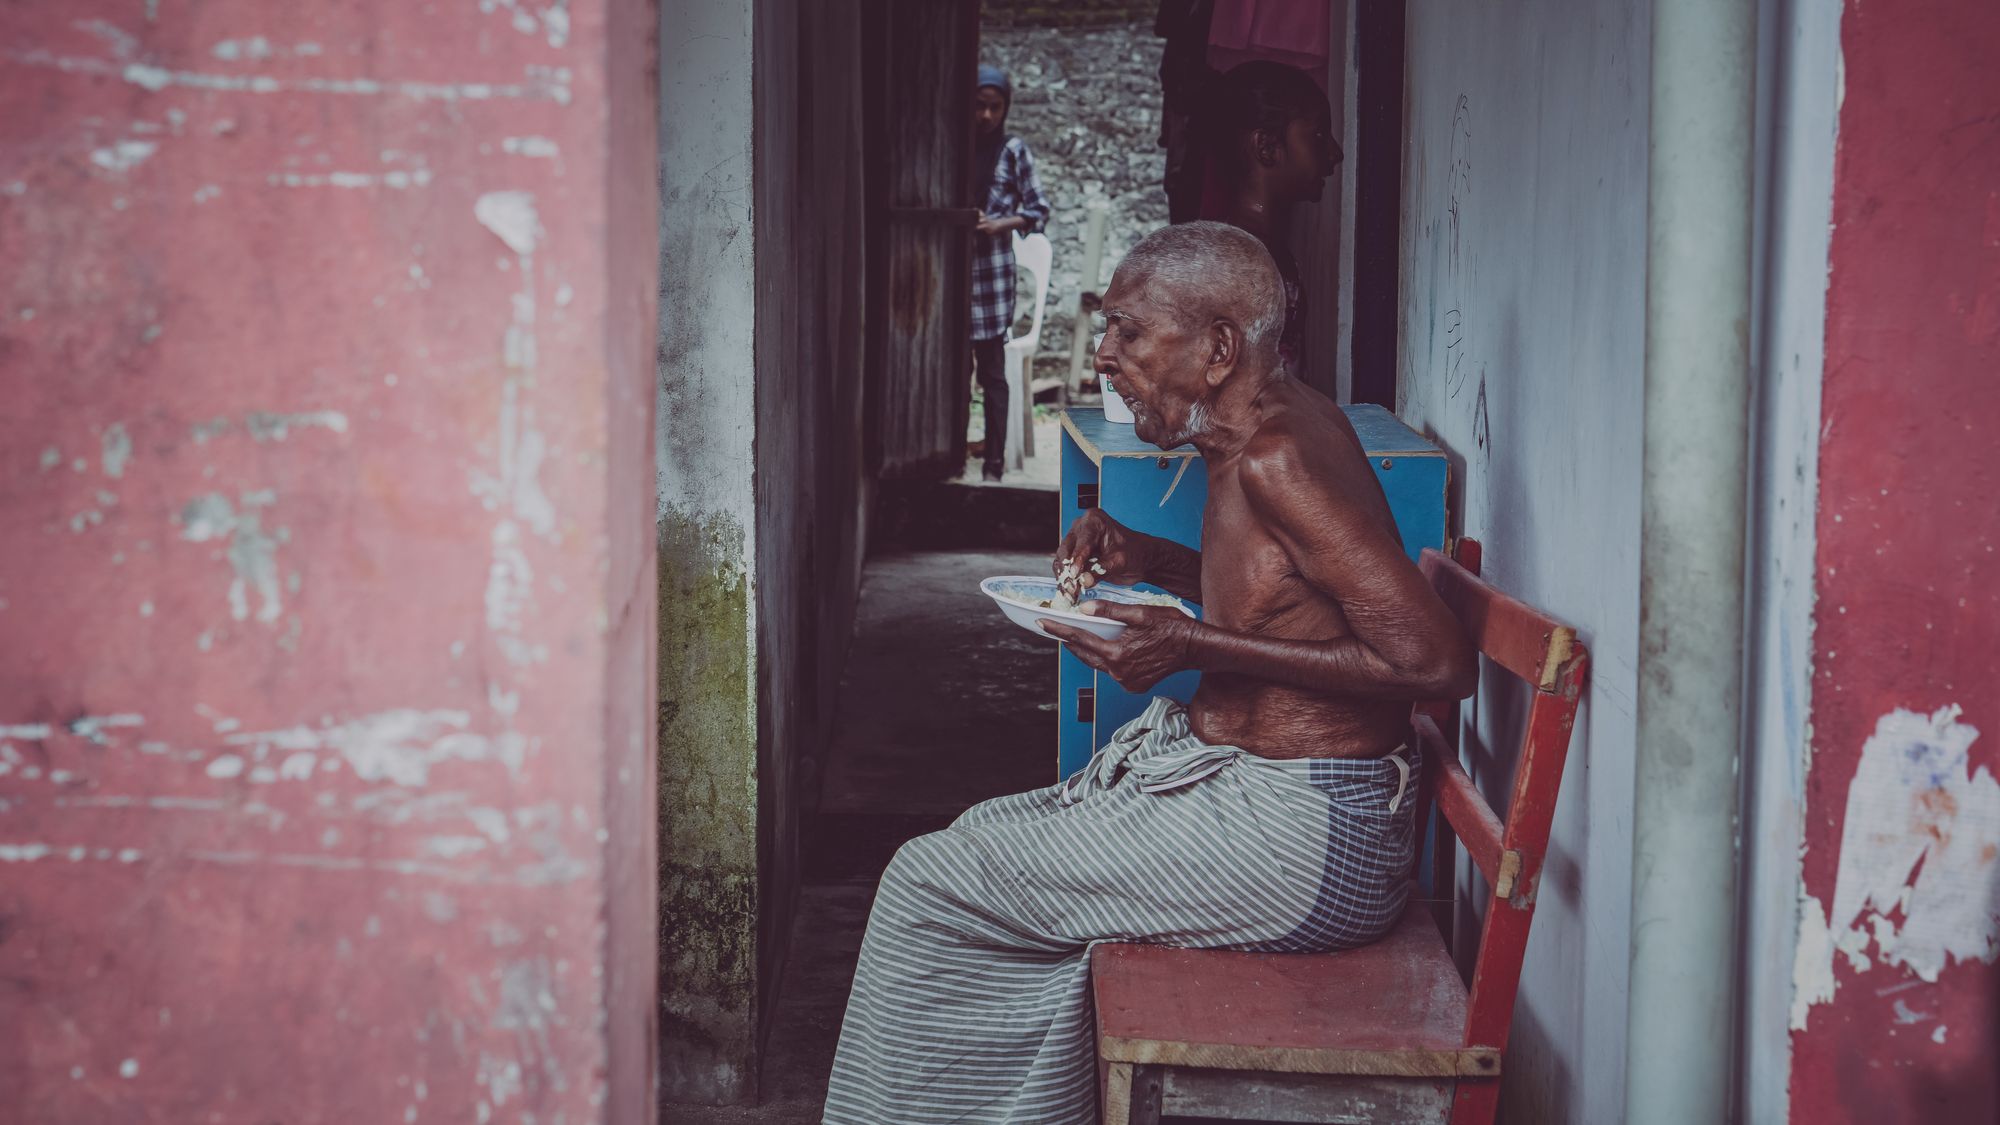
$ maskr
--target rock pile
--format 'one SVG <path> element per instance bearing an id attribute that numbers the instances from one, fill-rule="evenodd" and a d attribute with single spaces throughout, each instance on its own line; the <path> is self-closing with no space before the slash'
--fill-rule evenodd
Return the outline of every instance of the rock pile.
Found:
<path id="1" fill-rule="evenodd" d="M 1158 144 L 1161 110 L 1158 71 L 1163 41 L 1153 36 L 1149 22 L 1134 21 L 1088 30 L 1024 26 L 986 28 L 979 60 L 1009 70 L 1015 91 L 1007 128 L 1027 141 L 1036 156 L 1038 177 L 1054 208 L 1047 231 L 1054 247 L 1054 267 L 1036 375 L 1066 374 L 1071 346 L 1071 322 L 1083 259 L 1087 202 L 1098 197 L 1108 204 L 1101 283 L 1108 284 L 1113 268 L 1135 242 L 1167 222 L 1167 203 L 1163 189 L 1164 151 Z M 1021 282 L 1022 307 L 1033 291 L 1025 274 Z"/>
<path id="2" fill-rule="evenodd" d="M 981 0 L 981 24 L 989 28 L 1031 24 L 1049 27 L 1078 27 L 1150 21 L 1158 10 L 1157 0 Z"/>

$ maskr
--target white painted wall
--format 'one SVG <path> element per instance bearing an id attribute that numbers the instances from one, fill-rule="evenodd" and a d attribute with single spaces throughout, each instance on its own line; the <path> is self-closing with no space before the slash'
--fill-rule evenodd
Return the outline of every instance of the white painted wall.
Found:
<path id="1" fill-rule="evenodd" d="M 1782 1123 L 1787 1115 L 1794 952 L 1798 937 L 1803 790 L 1807 762 L 1818 439 L 1839 73 L 1839 6 L 1803 0 L 1764 0 L 1760 14 L 1758 317 L 1752 326 L 1756 385 L 1753 411 L 1752 525 L 1748 546 L 1750 592 L 1746 716 L 1742 1010 L 1739 1089 L 1741 1121 Z"/>
<path id="2" fill-rule="evenodd" d="M 1411 0 L 1408 10 L 1399 413 L 1455 455 L 1463 533 L 1485 544 L 1485 571 L 1500 587 L 1576 624 L 1595 659 L 1565 773 L 1509 1052 L 1504 1115 L 1508 1120 L 1595 1125 L 1622 1117 L 1631 865 L 1632 756 L 1637 661 L 1650 8 L 1643 0 L 1589 4 L 1559 0 Z M 1482 687 L 1468 761 L 1495 802 L 1502 798 L 1523 715 L 1519 702 Z M 1482 768 L 1481 743 L 1500 758 Z"/>
<path id="3" fill-rule="evenodd" d="M 704 526 L 726 519 L 743 524 L 748 537 L 753 491 L 755 377 L 751 344 L 755 323 L 752 217 L 752 9 L 745 0 L 664 0 L 661 13 L 661 398 L 655 426 L 660 517 L 678 514 Z M 754 541 L 745 540 L 743 561 L 754 557 Z"/>

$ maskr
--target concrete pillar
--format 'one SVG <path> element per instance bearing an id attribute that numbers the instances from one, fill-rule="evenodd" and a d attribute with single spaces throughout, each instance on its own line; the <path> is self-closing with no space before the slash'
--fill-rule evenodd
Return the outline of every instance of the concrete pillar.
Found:
<path id="1" fill-rule="evenodd" d="M 245 0 L 28 0 L 0 16 L 0 495 L 0 1097 L 9 1120 L 639 1122 L 653 1119 L 652 549 L 648 530 L 655 203 L 653 12 L 644 0 L 422 5 L 383 0 L 266 4 Z"/>
<path id="2" fill-rule="evenodd" d="M 1634 780 L 1631 934 L 1625 1120 L 1636 1125 L 1724 1120 L 1729 1103 L 1734 993 L 1733 958 L 1722 955 L 1735 941 L 1742 684 L 1743 592 L 1748 462 L 1756 11 L 1733 0 L 1688 0 L 1653 7 L 1648 187 L 1640 622 Z"/>

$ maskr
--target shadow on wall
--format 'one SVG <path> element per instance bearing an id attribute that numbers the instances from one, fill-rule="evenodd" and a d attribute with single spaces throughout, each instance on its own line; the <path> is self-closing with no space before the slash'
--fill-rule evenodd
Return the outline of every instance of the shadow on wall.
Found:
<path id="1" fill-rule="evenodd" d="M 1426 423 L 1422 428 L 1422 436 L 1446 455 L 1449 465 L 1447 488 L 1447 541 L 1456 540 L 1464 535 L 1465 488 L 1468 467 L 1466 458 L 1430 424 Z M 1402 417 L 1403 405 L 1399 404 L 1398 416 Z"/>
<path id="2" fill-rule="evenodd" d="M 1500 1120 L 1506 1122 L 1551 1122 L 1571 1120 L 1571 1093 L 1576 1087 L 1576 1079 L 1534 1008 L 1532 998 L 1524 994 L 1515 1007 L 1509 1044 L 1504 1061 Z"/>

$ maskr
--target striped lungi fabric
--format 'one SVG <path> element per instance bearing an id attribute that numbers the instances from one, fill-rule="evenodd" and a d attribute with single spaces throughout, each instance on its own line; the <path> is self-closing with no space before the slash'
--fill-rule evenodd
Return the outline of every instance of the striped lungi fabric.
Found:
<path id="1" fill-rule="evenodd" d="M 1053 1125 L 1094 1122 L 1097 1109 L 1088 948 L 1099 941 L 1139 941 L 1187 947 L 1302 952 L 1347 948 L 1376 940 L 1395 926 L 1407 899 L 1413 856 L 1413 748 L 1379 759 L 1271 760 L 1195 738 L 1180 704 L 1156 698 L 1142 717 L 1122 728 L 1085 768 L 1058 786 L 982 802 L 945 830 L 912 840 L 899 851 L 883 876 L 868 924 L 826 1100 L 825 1122 L 876 1125 L 959 1122 Z"/>

